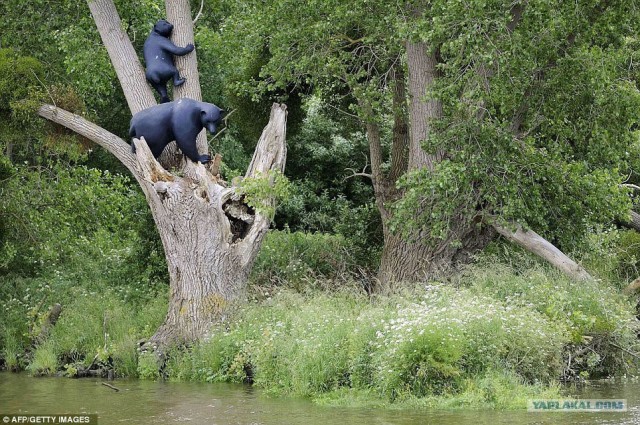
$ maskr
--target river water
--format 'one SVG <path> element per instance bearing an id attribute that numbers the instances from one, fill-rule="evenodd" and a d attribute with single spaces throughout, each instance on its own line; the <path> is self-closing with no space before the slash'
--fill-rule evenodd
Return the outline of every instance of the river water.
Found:
<path id="1" fill-rule="evenodd" d="M 99 425 L 122 424 L 248 424 L 363 425 L 456 424 L 490 425 L 511 424 L 515 425 L 532 424 L 640 424 L 640 383 L 617 384 L 608 382 L 596 383 L 585 388 L 568 390 L 567 395 L 588 399 L 627 399 L 628 412 L 564 412 L 542 413 L 522 411 L 442 411 L 339 408 L 318 406 L 306 400 L 269 397 L 249 386 L 224 384 L 185 383 L 120 380 L 111 383 L 122 391 L 117 392 L 101 384 L 105 381 L 94 379 L 34 378 L 24 374 L 0 373 L 0 414 L 97 414 Z"/>

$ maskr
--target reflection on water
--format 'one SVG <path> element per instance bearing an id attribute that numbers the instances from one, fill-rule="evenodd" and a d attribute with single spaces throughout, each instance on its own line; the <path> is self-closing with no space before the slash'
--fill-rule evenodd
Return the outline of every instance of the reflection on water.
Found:
<path id="1" fill-rule="evenodd" d="M 100 425 L 119 424 L 173 424 L 177 423 L 202 424 L 294 424 L 317 425 L 344 424 L 354 425 L 377 424 L 438 424 L 449 425 L 460 424 L 489 425 L 512 424 L 640 424 L 640 384 L 597 383 L 587 388 L 569 391 L 570 395 L 582 398 L 628 399 L 629 411 L 617 413 L 546 413 L 486 411 L 439 411 L 395 410 L 319 407 L 305 400 L 266 397 L 259 391 L 246 386 L 225 384 L 175 383 L 123 380 L 112 383 L 122 391 L 116 392 L 101 384 L 102 380 L 90 379 L 75 380 L 64 378 L 32 378 L 24 374 L 0 373 L 0 413 L 61 414 L 98 414 Z"/>

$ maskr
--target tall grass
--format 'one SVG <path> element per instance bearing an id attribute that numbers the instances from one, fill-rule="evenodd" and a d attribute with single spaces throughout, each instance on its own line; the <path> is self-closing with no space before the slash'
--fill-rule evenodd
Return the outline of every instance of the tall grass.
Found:
<path id="1" fill-rule="evenodd" d="M 289 292 L 282 292 L 268 302 L 250 307 L 227 328 L 219 328 L 209 340 L 171 359 L 167 371 L 173 379 L 233 382 L 250 381 L 269 392 L 331 400 L 330 394 L 356 393 L 369 395 L 369 399 L 384 403 L 401 402 L 438 396 L 470 398 L 476 403 L 489 403 L 493 393 L 473 387 L 476 377 L 499 387 L 503 381 L 515 386 L 538 382 L 551 382 L 561 373 L 563 348 L 569 340 L 568 330 L 563 324 L 554 322 L 531 307 L 515 307 L 485 296 L 479 296 L 470 290 L 428 285 L 424 290 L 413 293 L 414 298 L 401 297 L 373 302 L 363 296 L 348 294 L 302 296 Z"/>
<path id="2" fill-rule="evenodd" d="M 37 375 L 52 374 L 62 369 L 72 375 L 80 368 L 90 367 L 91 363 L 99 364 L 114 370 L 117 376 L 137 376 L 138 362 L 138 341 L 149 337 L 161 323 L 166 313 L 166 302 L 159 298 L 135 309 L 109 291 L 105 291 L 98 296 L 81 296 L 65 307 L 58 322 L 53 328 L 46 342 L 38 346 L 32 354 L 33 358 L 27 369 Z"/>

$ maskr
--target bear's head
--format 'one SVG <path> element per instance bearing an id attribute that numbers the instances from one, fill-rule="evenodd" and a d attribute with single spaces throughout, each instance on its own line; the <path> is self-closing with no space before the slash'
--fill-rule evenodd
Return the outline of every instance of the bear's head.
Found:
<path id="1" fill-rule="evenodd" d="M 155 32 L 165 37 L 169 37 L 171 34 L 173 29 L 173 25 L 164 19 L 160 19 L 154 26 L 154 32 Z"/>
<path id="2" fill-rule="evenodd" d="M 204 128 L 206 128 L 209 133 L 215 134 L 217 127 L 221 121 L 224 115 L 225 111 L 220 109 L 216 105 L 209 103 L 202 103 L 201 110 L 201 122 Z"/>

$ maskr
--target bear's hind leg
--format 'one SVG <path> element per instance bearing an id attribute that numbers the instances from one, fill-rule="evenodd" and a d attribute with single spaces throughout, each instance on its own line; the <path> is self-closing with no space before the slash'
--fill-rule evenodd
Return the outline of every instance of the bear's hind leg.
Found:
<path id="1" fill-rule="evenodd" d="M 167 91 L 166 84 L 158 81 L 155 81 L 151 79 L 147 79 L 147 80 L 158 93 L 161 97 L 161 103 L 166 103 L 170 101 L 170 99 L 167 93 Z"/>
<path id="2" fill-rule="evenodd" d="M 177 69 L 173 76 L 173 82 L 175 87 L 181 86 L 181 85 L 185 83 L 186 79 L 187 78 L 181 78 Z"/>

